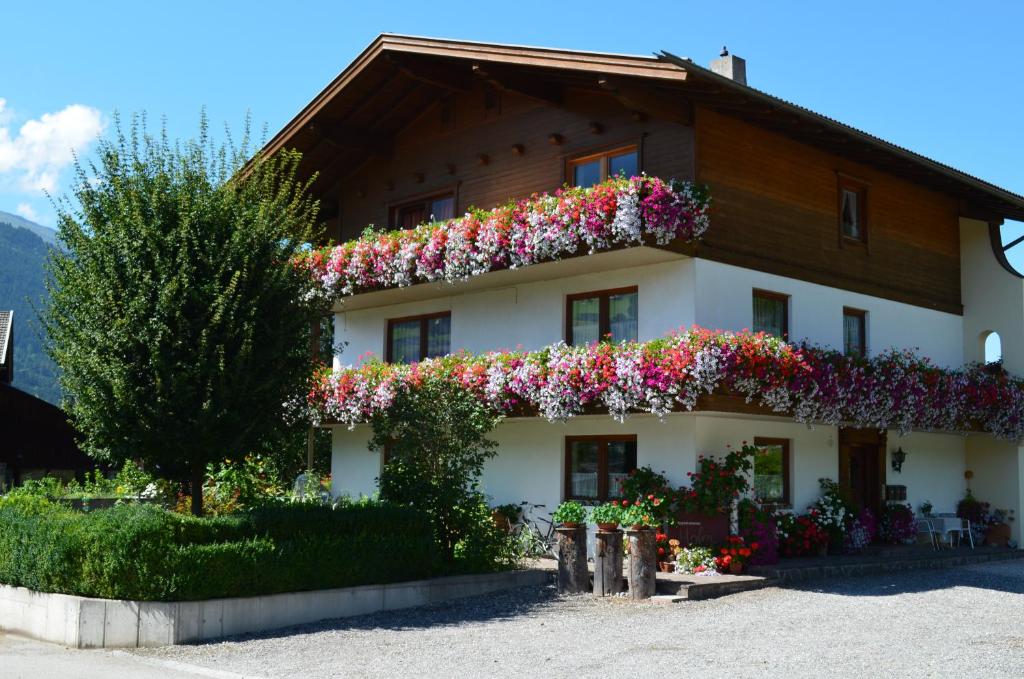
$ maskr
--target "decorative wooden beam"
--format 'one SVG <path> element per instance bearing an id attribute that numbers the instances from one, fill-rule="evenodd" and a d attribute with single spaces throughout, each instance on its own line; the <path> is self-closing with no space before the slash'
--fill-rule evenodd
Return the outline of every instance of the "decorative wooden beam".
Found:
<path id="1" fill-rule="evenodd" d="M 478 63 L 472 65 L 472 74 L 501 92 L 516 94 L 540 101 L 547 104 L 560 107 L 564 104 L 561 89 L 516 76 L 496 72 L 491 66 L 485 67 Z"/>
<path id="2" fill-rule="evenodd" d="M 374 154 L 383 155 L 390 154 L 392 147 L 392 141 L 389 136 L 373 130 L 336 123 L 327 124 L 323 123 L 309 123 L 308 130 L 334 146 L 347 149 L 363 151 Z"/>
<path id="3" fill-rule="evenodd" d="M 397 68 L 401 73 L 414 80 L 430 85 L 452 91 L 461 92 L 469 92 L 472 88 L 472 83 L 470 78 L 453 69 L 441 68 L 425 63 L 418 59 L 405 57 L 394 54 L 384 54 L 385 58 Z"/>
<path id="4" fill-rule="evenodd" d="M 692 106 L 689 101 L 681 96 L 677 98 L 659 92 L 651 87 L 640 88 L 631 85 L 619 79 L 614 79 L 608 76 L 600 76 L 597 81 L 599 86 L 603 90 L 610 94 L 626 108 L 630 110 L 635 117 L 638 115 L 670 120 L 677 123 L 689 126 L 693 124 L 693 115 Z"/>

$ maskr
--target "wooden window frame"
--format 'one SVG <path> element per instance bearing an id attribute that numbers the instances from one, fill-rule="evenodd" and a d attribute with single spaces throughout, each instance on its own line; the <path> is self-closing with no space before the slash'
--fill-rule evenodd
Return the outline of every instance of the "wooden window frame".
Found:
<path id="1" fill-rule="evenodd" d="M 606 336 L 610 334 L 610 296 L 631 293 L 638 293 L 638 286 L 629 286 L 624 287 L 570 294 L 566 296 L 566 319 L 565 338 L 566 344 L 573 346 L 573 335 L 572 308 L 573 302 L 582 299 L 599 298 L 599 341 L 603 341 Z M 639 297 L 637 311 L 639 324 Z"/>
<path id="2" fill-rule="evenodd" d="M 837 173 L 837 223 L 840 247 L 847 245 L 867 248 L 869 239 L 868 204 L 869 183 L 841 173 Z M 849 236 L 843 230 L 842 210 L 843 206 L 843 190 L 851 191 L 857 194 L 857 210 L 858 224 L 861 236 L 860 238 Z"/>
<path id="3" fill-rule="evenodd" d="M 848 356 L 847 352 L 845 332 L 845 321 L 847 316 L 859 318 L 860 332 L 862 344 L 860 357 L 866 357 L 868 353 L 867 322 L 867 311 L 865 310 L 843 306 L 843 354 Z"/>
<path id="4" fill-rule="evenodd" d="M 576 166 L 589 163 L 595 160 L 600 160 L 600 182 L 609 179 L 609 161 L 612 156 L 622 155 L 628 152 L 634 152 L 637 156 L 637 173 L 642 172 L 641 143 L 634 142 L 611 146 L 606 145 L 597 149 L 592 149 L 566 156 L 564 164 L 564 172 L 565 182 L 571 186 L 575 186 L 574 177 L 574 170 Z"/>
<path id="5" fill-rule="evenodd" d="M 751 301 L 753 310 L 753 298 L 758 297 L 783 302 L 783 340 L 788 342 L 790 335 L 790 316 L 789 309 L 790 295 L 762 289 L 753 288 Z M 752 317 L 751 329 L 753 330 L 753 319 Z"/>
<path id="6" fill-rule="evenodd" d="M 563 499 L 593 502 L 605 502 L 614 498 L 609 495 L 608 482 L 608 442 L 628 442 L 637 443 L 637 435 L 622 434 L 620 435 L 588 435 L 566 436 L 564 442 L 564 472 Z M 598 496 L 594 498 L 576 497 L 572 495 L 572 470 L 571 447 L 573 442 L 583 442 L 594 441 L 598 442 Z"/>
<path id="7" fill-rule="evenodd" d="M 420 342 L 419 361 L 425 360 L 428 347 L 428 321 L 437 318 L 446 317 L 451 318 L 451 310 L 446 311 L 387 319 L 386 337 L 385 360 L 389 363 L 393 362 L 393 330 L 395 324 L 416 321 L 420 321 Z"/>
<path id="8" fill-rule="evenodd" d="M 394 229 L 400 228 L 397 221 L 398 214 L 402 209 L 419 204 L 426 208 L 428 202 L 450 196 L 453 200 L 453 216 L 459 216 L 459 183 L 441 187 L 434 190 L 408 196 L 398 201 L 386 204 L 389 228 Z"/>
<path id="9" fill-rule="evenodd" d="M 767 446 L 773 446 L 778 445 L 782 447 L 782 461 L 783 495 L 782 500 L 772 502 L 770 501 L 764 501 L 778 507 L 792 507 L 791 474 L 791 440 L 786 438 L 764 437 L 754 437 L 754 447 Z M 753 466 L 751 472 L 752 480 L 757 472 Z"/>

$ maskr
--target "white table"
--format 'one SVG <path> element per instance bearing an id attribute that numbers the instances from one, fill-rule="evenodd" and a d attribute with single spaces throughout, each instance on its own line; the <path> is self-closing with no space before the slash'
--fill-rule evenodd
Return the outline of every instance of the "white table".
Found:
<path id="1" fill-rule="evenodd" d="M 940 537 L 945 536 L 945 541 L 952 546 L 952 533 L 960 534 L 963 529 L 963 521 L 960 517 L 952 516 L 933 516 L 929 517 L 923 517 L 923 520 L 929 521 L 933 529 Z"/>

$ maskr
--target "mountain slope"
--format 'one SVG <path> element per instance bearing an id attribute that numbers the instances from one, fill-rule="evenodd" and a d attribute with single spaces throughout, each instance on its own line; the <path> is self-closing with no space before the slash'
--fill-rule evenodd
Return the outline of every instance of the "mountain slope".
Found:
<path id="1" fill-rule="evenodd" d="M 19 227 L 30 231 L 38 236 L 46 243 L 51 245 L 56 243 L 56 230 L 43 226 L 12 213 L 0 211 L 0 223 L 5 223 L 15 227 Z"/>
<path id="2" fill-rule="evenodd" d="M 29 222 L 34 228 L 30 230 L 6 223 L 7 213 L 0 213 L 0 309 L 14 309 L 14 355 L 15 386 L 55 404 L 59 404 L 61 396 L 58 382 L 56 366 L 44 351 L 43 331 L 37 313 L 45 303 L 45 263 L 50 245 L 37 235 L 36 230 L 52 231 Z"/>

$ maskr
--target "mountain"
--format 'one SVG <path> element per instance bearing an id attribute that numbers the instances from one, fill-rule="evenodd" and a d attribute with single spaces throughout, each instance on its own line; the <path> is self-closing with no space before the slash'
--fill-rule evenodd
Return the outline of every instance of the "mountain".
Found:
<path id="1" fill-rule="evenodd" d="M 4 223 L 30 231 L 38 236 L 47 244 L 52 245 L 56 243 L 56 238 L 57 234 L 55 230 L 38 224 L 15 214 L 2 211 L 0 211 L 0 223 Z"/>
<path id="2" fill-rule="evenodd" d="M 44 351 L 43 331 L 36 311 L 42 309 L 46 300 L 45 279 L 45 262 L 53 241 L 53 231 L 24 219 L 0 211 L 0 309 L 14 309 L 14 386 L 58 405 L 61 398 L 56 366 Z M 29 227 L 13 225 L 7 220 L 12 217 Z M 50 241 L 43 240 L 49 234 Z"/>

